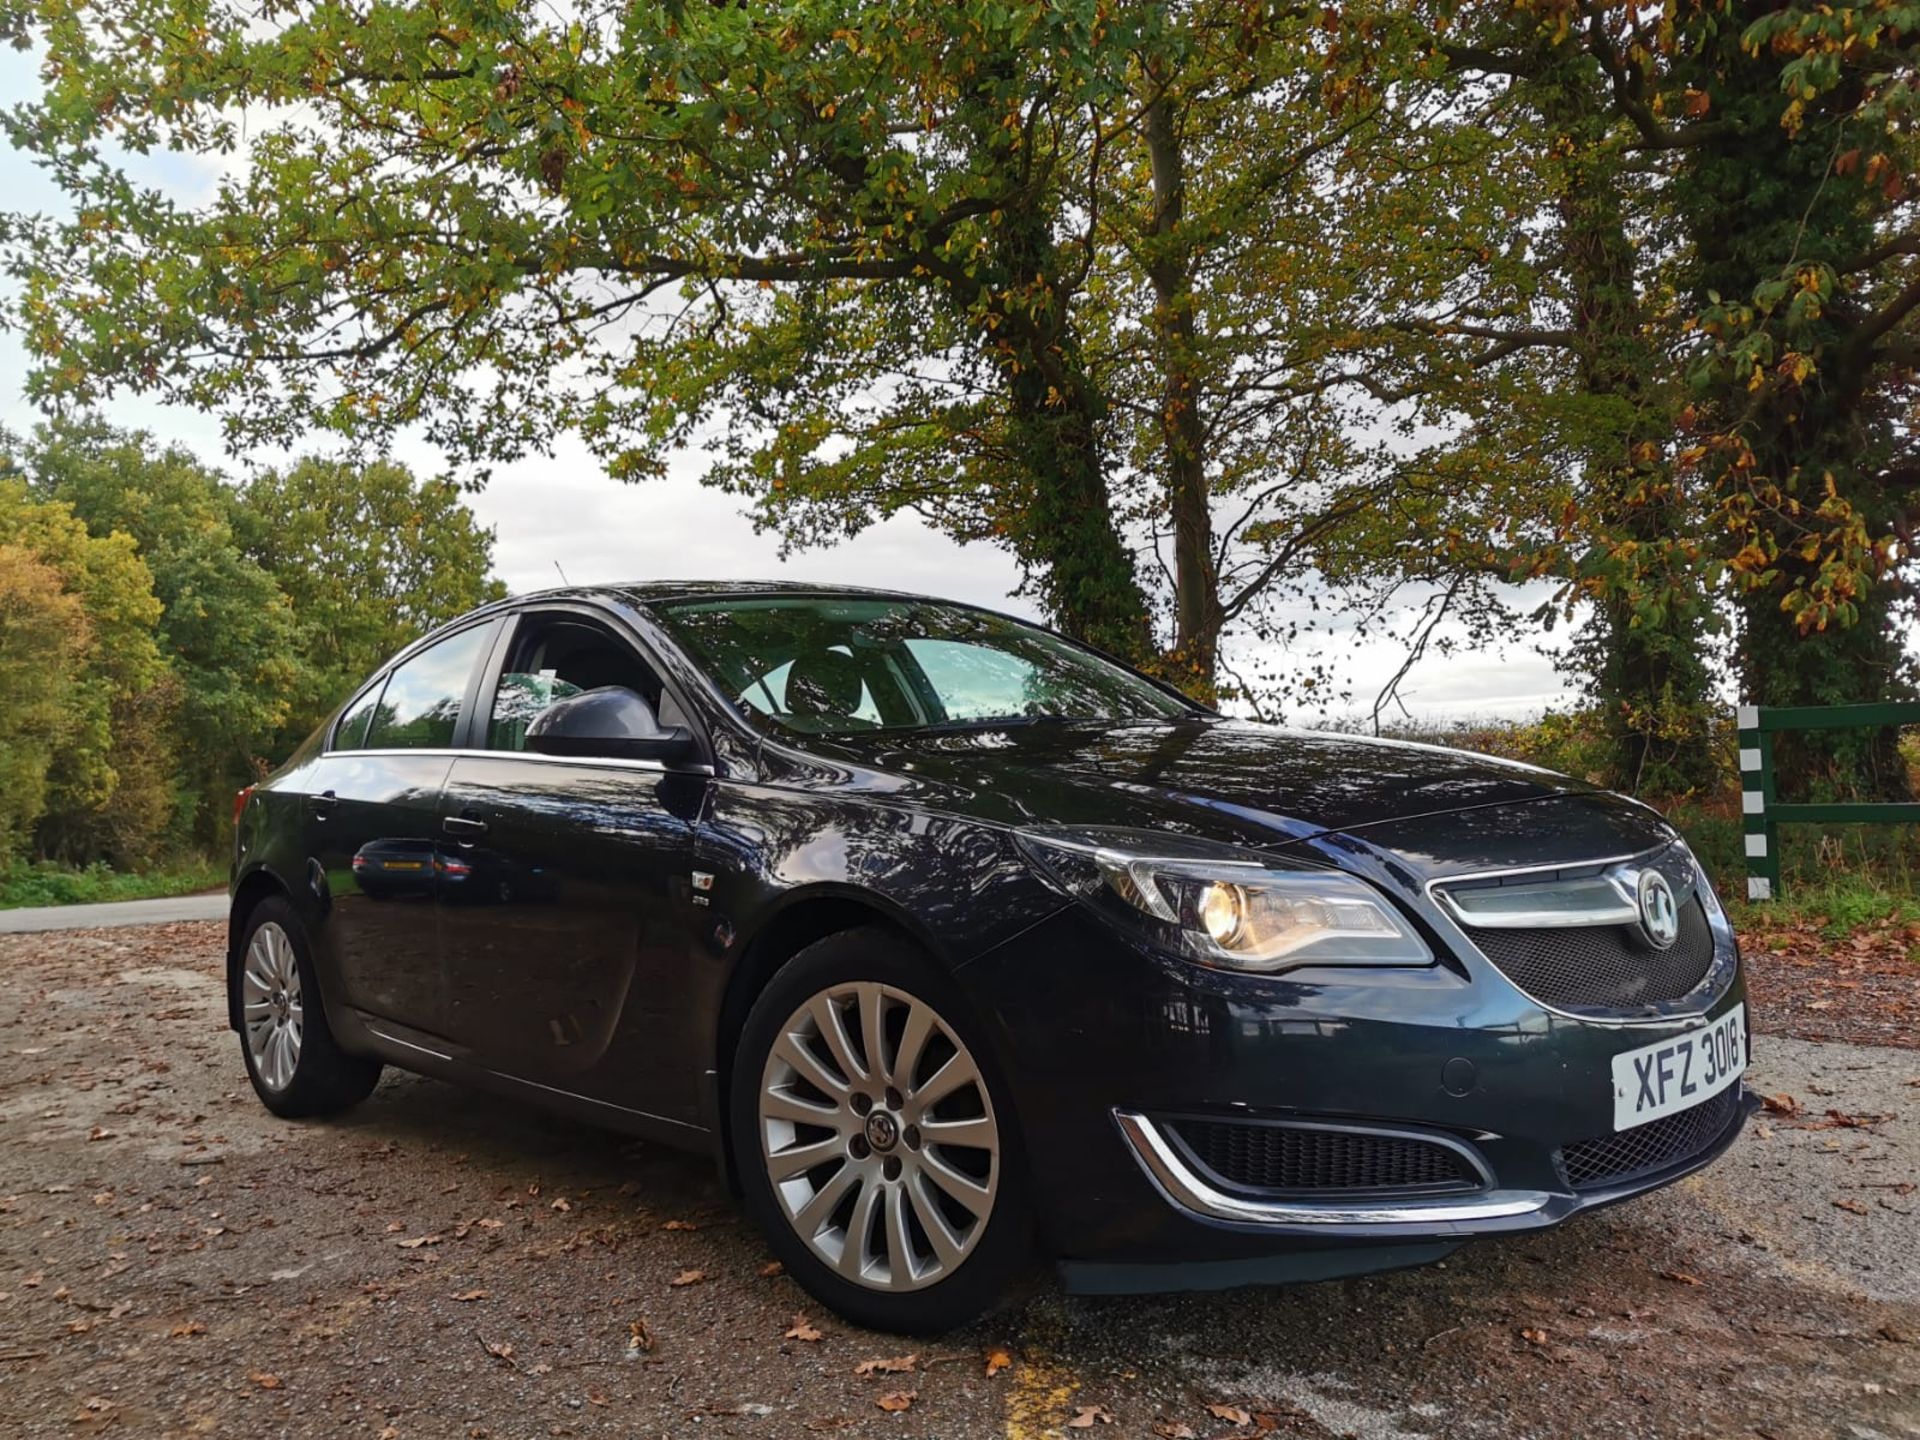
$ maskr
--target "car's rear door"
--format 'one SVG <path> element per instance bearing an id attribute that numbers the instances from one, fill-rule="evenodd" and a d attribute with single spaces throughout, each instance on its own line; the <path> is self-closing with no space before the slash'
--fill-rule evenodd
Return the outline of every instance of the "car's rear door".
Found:
<path id="1" fill-rule="evenodd" d="M 693 835 L 709 782 L 699 773 L 673 773 L 651 760 L 541 756 L 524 750 L 525 729 L 542 701 L 605 683 L 627 683 L 658 705 L 661 683 L 630 637 L 588 612 L 547 608 L 516 616 L 516 632 L 503 637 L 480 703 L 472 746 L 455 759 L 442 799 L 442 824 L 450 845 L 438 900 L 452 1037 L 472 1060 L 498 1072 L 667 1118 L 693 1118 L 698 1069 L 687 1029 L 690 955 L 703 917 L 690 883 Z M 538 636 L 567 628 L 575 648 L 554 666 Z M 597 627 L 603 649 L 586 637 Z"/>
<path id="2" fill-rule="evenodd" d="M 379 1021 L 431 1038 L 445 1035 L 447 1014 L 433 902 L 440 882 L 439 801 L 496 628 L 492 620 L 463 628 L 414 653 L 368 687 L 344 712 L 327 751 L 302 772 L 301 791 L 310 883 L 324 894 L 327 911 L 317 939 L 331 994 Z"/>

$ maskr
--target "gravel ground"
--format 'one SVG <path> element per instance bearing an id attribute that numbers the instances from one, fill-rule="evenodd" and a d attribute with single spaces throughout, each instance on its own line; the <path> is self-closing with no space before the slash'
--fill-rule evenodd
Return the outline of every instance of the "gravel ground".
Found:
<path id="1" fill-rule="evenodd" d="M 701 1162 L 417 1078 L 390 1075 L 368 1103 L 342 1122 L 276 1122 L 246 1090 L 234 1039 L 221 1026 L 218 925 L 182 924 L 0 938 L 0 1434 L 288 1434 L 386 1436 L 1034 1436 L 1294 1437 L 1920 1436 L 1920 1052 L 1761 1036 L 1753 1081 L 1774 1103 L 1730 1156 L 1703 1176 L 1540 1237 L 1464 1250 L 1443 1267 L 1361 1280 L 1210 1296 L 1069 1300 L 1040 1272 L 994 1318 L 937 1342 L 913 1344 L 853 1329 L 822 1313 L 780 1274 Z"/>

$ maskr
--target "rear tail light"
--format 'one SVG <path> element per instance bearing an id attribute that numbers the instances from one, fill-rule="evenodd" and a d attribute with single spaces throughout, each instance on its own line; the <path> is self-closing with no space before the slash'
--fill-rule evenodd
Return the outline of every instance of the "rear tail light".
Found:
<path id="1" fill-rule="evenodd" d="M 233 803 L 232 820 L 234 827 L 238 826 L 247 805 L 255 792 L 256 786 L 250 785 L 236 792 Z"/>

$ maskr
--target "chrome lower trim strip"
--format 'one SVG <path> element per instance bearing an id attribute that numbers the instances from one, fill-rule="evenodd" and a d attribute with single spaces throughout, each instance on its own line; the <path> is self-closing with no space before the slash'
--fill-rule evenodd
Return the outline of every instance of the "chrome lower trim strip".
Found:
<path id="1" fill-rule="evenodd" d="M 1207 1183 L 1188 1165 L 1150 1119 L 1139 1112 L 1117 1108 L 1112 1112 L 1121 1132 L 1142 1168 L 1174 1204 L 1200 1216 L 1239 1223 L 1279 1226 L 1426 1226 L 1507 1218 L 1535 1213 L 1547 1207 L 1552 1197 L 1544 1192 L 1526 1191 L 1502 1192 L 1499 1198 L 1437 1200 L 1396 1205 L 1357 1205 L 1347 1202 L 1321 1204 L 1297 1201 L 1258 1201 L 1228 1194 Z"/>

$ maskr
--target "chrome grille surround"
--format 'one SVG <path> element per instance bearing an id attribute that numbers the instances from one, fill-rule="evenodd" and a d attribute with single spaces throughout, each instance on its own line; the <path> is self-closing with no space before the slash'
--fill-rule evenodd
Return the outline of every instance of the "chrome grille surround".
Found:
<path id="1" fill-rule="evenodd" d="M 1731 930 L 1695 858 L 1677 839 L 1646 851 L 1576 864 L 1531 867 L 1443 877 L 1427 883 L 1427 891 L 1452 939 L 1482 959 L 1542 1008 L 1577 1018 L 1614 1023 L 1661 1020 L 1703 1014 L 1730 986 L 1739 961 Z M 1641 874 L 1650 869 L 1664 877 L 1680 905 L 1679 937 L 1664 950 L 1654 945 L 1643 929 L 1637 908 Z"/>

